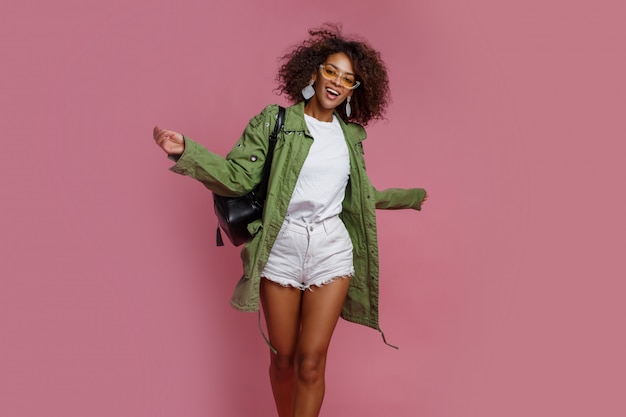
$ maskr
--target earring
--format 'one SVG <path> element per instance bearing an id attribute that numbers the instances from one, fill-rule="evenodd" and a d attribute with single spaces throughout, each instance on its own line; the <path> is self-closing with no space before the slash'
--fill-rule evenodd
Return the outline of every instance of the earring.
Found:
<path id="1" fill-rule="evenodd" d="M 350 117 L 351 113 L 351 107 L 350 103 L 351 99 L 351 96 L 348 96 L 346 100 L 346 104 L 345 108 L 346 116 L 349 117 Z"/>
<path id="2" fill-rule="evenodd" d="M 314 81 L 315 80 L 311 80 L 309 84 L 305 87 L 302 89 L 301 93 L 305 100 L 308 100 L 315 95 L 315 91 L 313 87 Z"/>

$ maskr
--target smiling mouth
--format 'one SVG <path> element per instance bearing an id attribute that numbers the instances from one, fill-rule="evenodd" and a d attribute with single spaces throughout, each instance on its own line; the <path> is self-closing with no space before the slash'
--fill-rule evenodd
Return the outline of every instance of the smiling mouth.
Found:
<path id="1" fill-rule="evenodd" d="M 339 96 L 339 92 L 336 91 L 336 90 L 329 88 L 327 88 L 326 91 L 331 94 L 335 96 Z"/>

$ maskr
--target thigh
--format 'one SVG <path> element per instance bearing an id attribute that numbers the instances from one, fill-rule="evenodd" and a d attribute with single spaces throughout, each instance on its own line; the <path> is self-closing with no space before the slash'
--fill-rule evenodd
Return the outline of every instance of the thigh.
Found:
<path id="1" fill-rule="evenodd" d="M 309 290 L 304 291 L 302 302 L 301 315 L 301 327 L 298 351 L 299 355 L 325 356 L 333 333 L 344 303 L 347 293 L 350 281 L 350 277 L 342 277 L 319 287 L 313 287 Z"/>
<path id="2" fill-rule="evenodd" d="M 300 322 L 302 290 L 289 286 L 283 286 L 264 278 L 261 279 L 260 296 L 267 328 L 269 341 L 281 356 L 293 356 L 297 345 Z"/>

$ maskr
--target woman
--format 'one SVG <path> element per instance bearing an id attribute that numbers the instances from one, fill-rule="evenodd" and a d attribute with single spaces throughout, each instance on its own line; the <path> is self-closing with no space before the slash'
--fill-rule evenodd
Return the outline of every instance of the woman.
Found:
<path id="1" fill-rule="evenodd" d="M 241 311 L 258 311 L 262 304 L 271 349 L 269 375 L 279 417 L 299 417 L 318 416 L 324 395 L 324 377 L 328 347 L 339 317 L 380 330 L 378 322 L 378 258 L 375 209 L 420 208 L 426 197 L 425 189 L 388 189 L 380 192 L 371 185 L 365 171 L 362 142 L 366 136 L 363 126 L 383 117 L 389 98 L 387 70 L 378 53 L 363 41 L 347 39 L 336 26 L 328 25 L 321 29 L 309 31 L 310 37 L 284 56 L 277 78 L 280 90 L 295 104 L 287 109 L 284 125 L 276 145 L 263 219 L 248 225 L 254 236 L 242 249 L 244 275 L 236 286 L 231 304 Z M 172 171 L 197 179 L 217 194 L 228 196 L 243 195 L 260 183 L 270 133 L 273 129 L 278 109 L 276 105 L 270 105 L 251 120 L 233 149 L 224 159 L 179 133 L 155 127 L 154 138 L 157 144 L 177 162 Z"/>

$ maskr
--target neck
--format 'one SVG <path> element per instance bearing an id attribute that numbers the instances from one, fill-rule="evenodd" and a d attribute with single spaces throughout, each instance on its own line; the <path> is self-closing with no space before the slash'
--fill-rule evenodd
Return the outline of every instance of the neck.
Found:
<path id="1" fill-rule="evenodd" d="M 304 108 L 304 113 L 320 121 L 325 122 L 332 122 L 333 118 L 333 109 L 322 108 L 316 100 L 314 95 L 305 105 Z"/>

